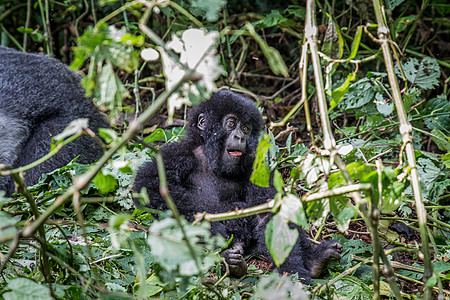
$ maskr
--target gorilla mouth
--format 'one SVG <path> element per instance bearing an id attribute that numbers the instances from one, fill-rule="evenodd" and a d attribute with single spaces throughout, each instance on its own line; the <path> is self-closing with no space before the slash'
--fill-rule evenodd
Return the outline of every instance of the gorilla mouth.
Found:
<path id="1" fill-rule="evenodd" d="M 242 156 L 242 152 L 237 150 L 228 150 L 229 155 L 234 157 L 238 157 Z"/>

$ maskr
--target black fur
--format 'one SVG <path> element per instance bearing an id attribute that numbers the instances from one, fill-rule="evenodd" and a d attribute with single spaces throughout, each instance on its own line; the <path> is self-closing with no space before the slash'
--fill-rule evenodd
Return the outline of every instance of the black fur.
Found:
<path id="1" fill-rule="evenodd" d="M 80 77 L 59 61 L 45 57 L 44 55 L 25 53 L 0 46 L 0 163 L 14 167 L 22 166 L 42 157 L 50 151 L 51 138 L 63 131 L 72 120 L 79 118 L 89 118 L 89 127 L 95 131 L 102 127 L 110 127 L 104 115 L 99 112 L 90 99 L 84 98 L 84 91 L 80 84 Z M 48 172 L 65 165 L 79 154 L 78 163 L 90 163 L 103 154 L 99 144 L 90 137 L 82 136 L 67 146 L 55 156 L 44 163 L 26 172 L 25 179 L 28 185 L 35 184 L 41 174 Z M 14 189 L 14 185 L 10 177 L 0 177 L 0 190 L 6 190 L 9 195 Z"/>
<path id="2" fill-rule="evenodd" d="M 211 99 L 191 109 L 187 122 L 187 135 L 180 143 L 167 144 L 161 149 L 166 169 L 169 191 L 179 210 L 189 221 L 193 221 L 193 215 L 198 212 L 219 213 L 262 204 L 275 196 L 276 191 L 273 187 L 265 188 L 259 187 L 249 182 L 255 153 L 263 122 L 260 112 L 252 101 L 237 94 L 223 90 L 214 94 Z M 265 244 L 264 228 L 272 215 L 264 214 L 245 218 L 211 223 L 212 231 L 227 237 L 234 236 L 234 245 L 231 249 L 224 251 L 223 255 L 231 266 L 232 275 L 240 276 L 248 270 L 243 266 L 242 251 L 246 254 L 255 254 L 270 257 Z M 318 275 L 314 268 L 321 269 L 325 261 L 332 256 L 338 257 L 336 242 L 330 241 L 314 247 L 310 244 L 304 231 L 300 229 L 300 237 L 292 252 L 279 270 L 298 274 L 305 282 L 309 282 L 312 275 Z M 228 137 L 223 125 L 223 118 L 229 114 L 233 114 L 243 123 L 251 124 L 252 129 L 247 139 L 247 147 L 234 170 L 225 170 L 221 167 L 224 148 Z M 163 210 L 168 209 L 159 192 L 159 182 L 155 160 L 139 169 L 134 188 L 139 192 L 142 187 L 146 187 L 149 195 L 151 207 Z M 199 129 L 197 121 L 201 113 L 205 118 L 205 130 Z"/>

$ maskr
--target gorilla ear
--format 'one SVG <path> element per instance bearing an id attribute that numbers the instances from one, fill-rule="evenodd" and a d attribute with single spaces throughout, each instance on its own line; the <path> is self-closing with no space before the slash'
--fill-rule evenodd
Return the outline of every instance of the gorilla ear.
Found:
<path id="1" fill-rule="evenodd" d="M 197 123 L 197 127 L 201 130 L 205 130 L 206 126 L 205 121 L 205 115 L 206 114 L 203 113 L 199 114 Z"/>

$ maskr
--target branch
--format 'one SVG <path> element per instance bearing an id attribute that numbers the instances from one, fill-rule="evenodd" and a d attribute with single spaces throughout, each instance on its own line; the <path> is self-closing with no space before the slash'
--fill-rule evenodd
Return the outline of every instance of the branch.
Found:
<path id="1" fill-rule="evenodd" d="M 384 9 L 379 0 L 373 0 L 374 7 L 378 26 L 378 38 L 380 42 L 384 58 L 389 81 L 391 88 L 400 125 L 399 128 L 405 150 L 408 163 L 411 168 L 410 175 L 412 188 L 413 188 L 416 210 L 419 222 L 419 226 L 424 257 L 424 264 L 425 270 L 423 280 L 425 283 L 433 274 L 433 267 L 431 262 L 431 258 L 429 246 L 429 241 L 426 223 L 427 215 L 424 205 L 420 188 L 420 183 L 416 163 L 412 139 L 412 127 L 408 119 L 402 100 L 400 91 L 394 69 L 394 65 L 390 49 L 390 34 L 389 29 L 385 22 Z M 431 288 L 425 284 L 424 293 L 424 299 L 431 299 Z"/>

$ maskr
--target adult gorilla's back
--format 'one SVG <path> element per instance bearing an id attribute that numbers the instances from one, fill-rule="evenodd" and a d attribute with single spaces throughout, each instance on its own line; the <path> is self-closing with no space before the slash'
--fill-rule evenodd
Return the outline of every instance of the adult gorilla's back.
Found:
<path id="1" fill-rule="evenodd" d="M 42 157 L 50 151 L 51 138 L 63 131 L 66 126 L 73 120 L 79 118 L 88 118 L 90 128 L 96 131 L 101 127 L 109 127 L 107 119 L 99 112 L 90 99 L 84 98 L 84 91 L 80 84 L 80 77 L 66 66 L 55 59 L 48 58 L 40 54 L 25 53 L 0 46 L 0 164 L 17 167 L 22 166 Z M 55 156 L 42 164 L 26 172 L 25 179 L 28 185 L 35 184 L 42 173 L 48 172 L 65 165 L 78 155 L 79 157 L 77 161 L 83 163 L 91 162 L 102 155 L 102 149 L 91 137 L 83 136 L 66 146 Z M 12 180 L 8 177 L 0 177 L 0 189 L 12 193 L 14 186 Z"/>

